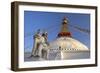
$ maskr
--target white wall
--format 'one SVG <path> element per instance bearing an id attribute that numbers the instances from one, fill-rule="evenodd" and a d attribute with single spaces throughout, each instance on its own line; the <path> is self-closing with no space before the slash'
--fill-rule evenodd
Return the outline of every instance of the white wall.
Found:
<path id="1" fill-rule="evenodd" d="M 11 32 L 10 34 L 11 28 L 11 21 L 10 23 L 11 19 L 11 15 L 10 8 L 11 8 L 10 3 L 15 0 L 4 0 L 0 0 L 0 73 L 14 73 L 14 72 L 10 70 L 10 62 L 11 56 L 10 58 L 11 51 L 10 53 L 11 49 L 11 45 L 10 47 L 11 43 L 10 43 L 11 41 L 11 37 L 10 39 L 11 35 L 10 37 Z M 100 8 L 100 5 L 99 4 L 100 2 L 98 2 L 100 0 L 20 0 L 23 1 L 29 1 L 38 2 L 53 3 L 58 3 L 67 4 L 71 4 L 86 5 L 91 5 L 95 6 L 99 5 L 99 10 Z M 55 72 L 70 73 L 81 73 L 79 72 L 83 73 L 87 73 L 85 72 L 92 73 L 99 73 L 100 71 L 100 66 L 96 67 L 93 67 L 81 68 L 65 69 L 48 70 L 46 70 L 35 71 L 33 72 L 36 73 L 42 73 L 40 72 L 47 73 L 52 73 L 50 72 L 55 73 L 53 72 L 57 73 Z M 32 72 L 34 71 L 26 71 L 26 73 L 34 73 Z M 100 14 L 98 14 L 98 20 L 100 17 L 99 18 Z M 98 22 L 98 24 L 98 29 L 100 26 Z M 100 63 L 100 58 L 99 59 L 99 65 Z M 100 48 L 97 49 L 99 49 L 99 53 L 100 52 Z M 100 9 L 99 11 L 98 13 L 100 13 Z M 99 36 L 97 37 L 100 37 L 100 33 Z M 98 40 L 100 40 L 99 38 Z M 99 54 L 100 57 L 100 53 Z M 19 0 L 16 0 L 17 1 Z M 100 32 L 100 29 L 99 30 Z"/>

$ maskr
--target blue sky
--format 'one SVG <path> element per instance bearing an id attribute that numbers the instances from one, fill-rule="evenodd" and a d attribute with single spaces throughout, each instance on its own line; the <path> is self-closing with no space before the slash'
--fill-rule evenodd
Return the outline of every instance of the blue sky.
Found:
<path id="1" fill-rule="evenodd" d="M 70 13 L 53 12 L 47 12 L 31 11 L 24 11 L 24 45 L 25 51 L 31 51 L 33 46 L 33 39 L 34 41 L 33 37 L 34 33 L 39 29 L 41 29 L 41 31 L 46 30 L 48 33 L 48 41 L 50 42 L 57 38 L 57 34 L 59 33 L 61 27 L 62 21 L 63 18 L 66 17 L 67 17 L 69 21 L 69 25 L 70 24 L 74 26 L 77 26 L 81 28 L 90 30 L 90 14 Z M 80 32 L 80 31 L 69 26 L 69 30 L 71 33 L 73 38 L 77 39 L 78 40 L 84 44 L 89 48 L 90 48 L 90 35 L 86 33 L 82 32 Z"/>

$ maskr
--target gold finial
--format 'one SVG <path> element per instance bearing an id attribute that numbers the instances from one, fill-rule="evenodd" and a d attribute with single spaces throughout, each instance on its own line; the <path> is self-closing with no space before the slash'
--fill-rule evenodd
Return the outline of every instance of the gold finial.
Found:
<path id="1" fill-rule="evenodd" d="M 61 33 L 62 32 L 68 32 L 68 20 L 65 16 L 62 23 Z"/>

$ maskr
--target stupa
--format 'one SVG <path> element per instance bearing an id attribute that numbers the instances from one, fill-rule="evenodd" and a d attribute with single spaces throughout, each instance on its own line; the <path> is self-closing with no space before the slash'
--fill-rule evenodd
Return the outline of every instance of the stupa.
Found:
<path id="1" fill-rule="evenodd" d="M 62 22 L 62 26 L 60 31 L 57 36 L 56 40 L 55 40 L 51 42 L 50 41 L 50 46 L 49 59 L 53 59 L 57 60 L 58 59 L 62 60 L 69 59 L 78 59 L 89 58 L 90 56 L 89 48 L 81 42 L 80 41 L 73 38 L 71 33 L 68 29 L 68 20 L 65 16 Z"/>

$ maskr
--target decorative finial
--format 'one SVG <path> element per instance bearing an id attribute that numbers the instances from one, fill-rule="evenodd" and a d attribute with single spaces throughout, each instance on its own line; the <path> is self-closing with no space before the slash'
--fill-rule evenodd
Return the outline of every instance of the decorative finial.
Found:
<path id="1" fill-rule="evenodd" d="M 59 34 L 58 33 L 58 37 L 62 37 L 60 36 L 64 37 L 62 36 L 66 37 L 65 36 L 71 37 L 71 34 L 68 29 L 68 21 L 67 17 L 64 17 L 63 20 L 61 30 Z"/>
<path id="2" fill-rule="evenodd" d="M 68 24 L 68 20 L 67 17 L 64 17 L 63 20 L 63 24 Z"/>

